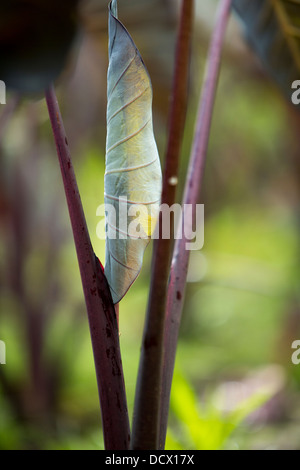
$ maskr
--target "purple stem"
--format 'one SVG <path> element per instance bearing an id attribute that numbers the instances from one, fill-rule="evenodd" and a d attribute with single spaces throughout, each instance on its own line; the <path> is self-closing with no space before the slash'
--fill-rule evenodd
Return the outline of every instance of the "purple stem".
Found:
<path id="1" fill-rule="evenodd" d="M 195 132 L 184 193 L 182 208 L 186 204 L 191 204 L 195 209 L 202 184 L 214 104 L 221 61 L 221 57 L 227 23 L 229 18 L 232 0 L 220 0 L 218 8 L 215 27 L 213 33 L 207 61 L 207 68 L 200 100 Z M 189 240 L 184 236 L 192 230 L 193 220 L 183 220 L 182 236 L 176 240 L 174 250 L 171 268 L 167 302 L 167 313 L 165 327 L 163 377 L 160 435 L 160 448 L 163 448 L 166 437 L 170 394 L 173 375 L 178 337 L 181 319 L 189 258 L 189 253 L 185 245 Z"/>
<path id="2" fill-rule="evenodd" d="M 130 439 L 130 432 L 119 340 L 119 334 L 115 312 L 109 288 L 101 265 L 93 250 L 90 239 L 70 154 L 67 138 L 65 132 L 61 115 L 53 86 L 46 91 L 46 99 L 57 150 L 73 233 L 87 310 L 98 386 L 105 446 L 106 450 L 128 450 Z"/>
<path id="3" fill-rule="evenodd" d="M 133 420 L 132 449 L 158 449 L 159 433 L 163 355 L 163 337 L 168 283 L 171 257 L 173 246 L 173 232 L 169 239 L 164 239 L 161 235 L 154 245 L 153 261 L 149 299 L 143 339 L 137 385 Z M 178 179 L 178 171 L 180 154 L 186 114 L 190 53 L 194 0 L 182 0 L 182 5 L 176 50 L 174 78 L 169 120 L 168 142 L 166 155 L 161 203 L 166 204 L 170 207 L 174 204 L 176 195 L 176 184 L 172 183 Z M 159 223 L 162 226 L 161 213 Z"/>

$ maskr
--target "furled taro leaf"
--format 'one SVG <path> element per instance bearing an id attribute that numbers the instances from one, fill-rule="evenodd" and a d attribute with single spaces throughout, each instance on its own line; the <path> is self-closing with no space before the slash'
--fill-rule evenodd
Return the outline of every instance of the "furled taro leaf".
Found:
<path id="1" fill-rule="evenodd" d="M 300 0 L 233 0 L 233 8 L 243 22 L 244 26 L 245 36 L 270 76 L 279 86 L 285 95 L 290 99 L 292 82 L 300 78 Z"/>
<path id="2" fill-rule="evenodd" d="M 140 272 L 145 249 L 155 228 L 158 215 L 161 192 L 161 166 L 153 132 L 152 119 L 152 91 L 150 79 L 142 59 L 131 37 L 117 17 L 117 1 L 113 0 L 109 6 L 109 50 L 107 122 L 105 189 L 106 232 L 106 249 L 105 272 L 111 291 L 114 303 L 118 303 L 125 294 Z"/>

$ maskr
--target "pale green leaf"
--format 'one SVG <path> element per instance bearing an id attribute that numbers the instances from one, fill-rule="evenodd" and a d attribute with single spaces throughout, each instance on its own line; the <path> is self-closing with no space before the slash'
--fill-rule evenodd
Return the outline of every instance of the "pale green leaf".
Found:
<path id="1" fill-rule="evenodd" d="M 149 76 L 139 52 L 128 32 L 117 17 L 117 1 L 113 0 L 109 7 L 109 50 L 107 122 L 105 189 L 106 222 L 107 226 L 105 272 L 111 291 L 114 303 L 119 302 L 139 274 L 142 264 L 144 252 L 154 230 L 158 214 L 161 192 L 161 167 L 153 132 L 152 117 L 152 89 Z"/>

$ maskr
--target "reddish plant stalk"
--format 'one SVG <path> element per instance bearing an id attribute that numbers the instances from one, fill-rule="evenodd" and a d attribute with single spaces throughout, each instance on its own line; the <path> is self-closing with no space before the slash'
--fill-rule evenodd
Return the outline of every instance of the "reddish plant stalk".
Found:
<path id="1" fill-rule="evenodd" d="M 208 55 L 206 73 L 200 100 L 193 143 L 183 199 L 182 206 L 189 204 L 196 206 L 202 184 L 214 104 L 221 61 L 221 57 L 227 24 L 230 13 L 232 0 L 220 0 L 214 29 Z M 164 339 L 164 353 L 163 376 L 162 399 L 160 433 L 160 448 L 163 448 L 166 436 L 170 394 L 174 368 L 176 351 L 186 283 L 188 264 L 190 254 L 185 245 L 189 241 L 185 235 L 193 225 L 193 220 L 183 220 L 184 227 L 181 227 L 182 236 L 176 240 L 173 254 L 168 292 Z"/>
<path id="2" fill-rule="evenodd" d="M 173 242 L 173 235 L 168 239 L 163 239 L 161 235 L 154 245 L 150 291 L 141 354 L 137 385 L 133 420 L 132 449 L 158 449 L 160 413 L 162 370 L 164 321 L 167 290 Z M 185 121 L 186 111 L 192 24 L 194 0 L 183 0 L 176 49 L 174 79 L 170 112 L 167 151 L 163 178 L 162 203 L 172 207 L 175 202 L 179 160 Z M 161 213 L 159 223 L 161 229 Z M 173 225 L 171 221 L 170 234 Z"/>
<path id="3" fill-rule="evenodd" d="M 76 249 L 88 316 L 98 387 L 102 416 L 102 420 L 105 448 L 109 450 L 128 450 L 130 439 L 130 432 L 119 340 L 119 335 L 116 316 L 109 288 L 101 265 L 94 252 L 90 239 L 70 154 L 67 138 L 65 132 L 61 115 L 53 86 L 46 91 L 46 99 L 58 155 Z"/>

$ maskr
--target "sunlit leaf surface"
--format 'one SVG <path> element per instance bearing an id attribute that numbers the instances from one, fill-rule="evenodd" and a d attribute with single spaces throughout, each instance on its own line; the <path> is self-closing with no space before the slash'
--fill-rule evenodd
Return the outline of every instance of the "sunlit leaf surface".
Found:
<path id="1" fill-rule="evenodd" d="M 107 228 L 105 271 L 111 290 L 114 303 L 119 302 L 138 275 L 141 269 L 144 251 L 154 230 L 159 206 L 161 190 L 161 168 L 152 125 L 152 90 L 149 76 L 139 52 L 126 29 L 117 18 L 117 2 L 113 0 L 110 5 L 109 14 L 109 51 L 107 125 L 105 188 L 105 202 L 107 214 Z"/>

